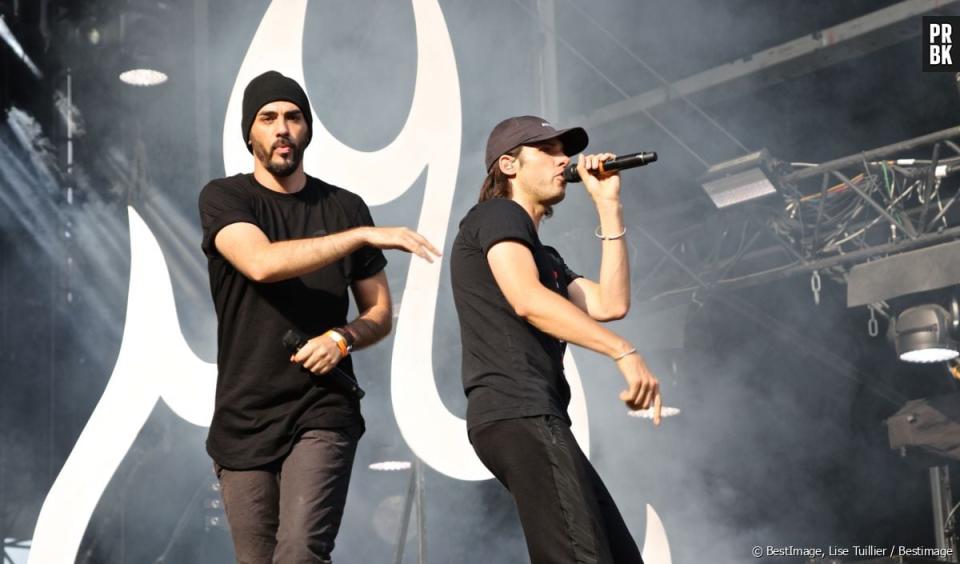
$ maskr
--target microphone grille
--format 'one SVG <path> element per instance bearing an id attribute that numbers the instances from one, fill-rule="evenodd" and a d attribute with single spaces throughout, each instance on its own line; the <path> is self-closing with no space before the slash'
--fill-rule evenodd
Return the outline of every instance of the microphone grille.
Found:
<path id="1" fill-rule="evenodd" d="M 564 179 L 568 182 L 580 182 L 581 180 L 580 175 L 577 169 L 577 163 L 571 161 L 564 169 L 562 175 Z"/>

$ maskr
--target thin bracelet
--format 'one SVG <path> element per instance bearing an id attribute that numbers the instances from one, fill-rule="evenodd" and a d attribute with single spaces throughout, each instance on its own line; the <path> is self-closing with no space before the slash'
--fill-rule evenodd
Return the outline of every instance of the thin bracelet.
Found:
<path id="1" fill-rule="evenodd" d="M 626 231 L 626 227 L 624 226 L 622 231 L 618 234 L 614 236 L 603 236 L 600 231 L 601 227 L 599 225 L 595 231 L 595 236 L 600 239 L 605 241 L 608 240 L 616 240 L 621 238 L 625 236 Z"/>
<path id="2" fill-rule="evenodd" d="M 628 356 L 637 352 L 637 348 L 631 348 L 631 349 L 616 356 L 612 358 L 616 362 L 621 360 L 627 356 Z"/>

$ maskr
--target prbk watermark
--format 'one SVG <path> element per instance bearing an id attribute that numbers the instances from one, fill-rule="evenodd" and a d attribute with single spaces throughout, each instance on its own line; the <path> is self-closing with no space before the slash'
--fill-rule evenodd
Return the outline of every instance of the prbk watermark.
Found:
<path id="1" fill-rule="evenodd" d="M 960 16 L 928 16 L 922 17 L 923 33 L 923 59 L 922 68 L 923 72 L 960 72 L 960 52 L 954 49 L 954 43 L 960 39 Z"/>

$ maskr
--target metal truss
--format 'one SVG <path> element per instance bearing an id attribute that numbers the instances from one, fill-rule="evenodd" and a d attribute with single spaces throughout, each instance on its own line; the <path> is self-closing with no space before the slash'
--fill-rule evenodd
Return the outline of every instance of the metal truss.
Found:
<path id="1" fill-rule="evenodd" d="M 688 102 L 690 97 L 695 97 L 700 104 L 707 105 L 810 73 L 845 60 L 856 58 L 900 42 L 911 40 L 922 32 L 917 18 L 922 15 L 954 15 L 958 0 L 904 0 L 898 3 L 755 53 L 740 59 L 701 72 L 671 83 L 657 75 L 661 86 L 635 96 L 630 96 L 571 120 L 588 128 L 615 122 L 648 113 L 652 109 L 681 100 Z"/>
<path id="2" fill-rule="evenodd" d="M 676 296 L 683 300 L 696 299 L 697 292 L 735 289 L 768 282 L 805 272 L 811 274 L 811 289 L 818 300 L 821 274 L 842 282 L 847 268 L 859 262 L 960 238 L 960 206 L 954 207 L 960 195 L 954 175 L 960 168 L 960 126 L 820 164 L 802 163 L 780 163 L 776 166 L 781 192 L 758 204 L 746 204 L 727 210 L 717 210 L 701 223 L 657 238 L 640 227 L 641 234 L 650 244 L 634 248 L 639 263 L 652 265 L 634 289 L 634 300 L 651 308 L 666 297 Z"/>

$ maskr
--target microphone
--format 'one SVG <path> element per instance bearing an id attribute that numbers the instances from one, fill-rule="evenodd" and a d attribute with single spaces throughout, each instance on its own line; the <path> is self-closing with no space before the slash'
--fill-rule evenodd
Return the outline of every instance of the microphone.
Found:
<path id="1" fill-rule="evenodd" d="M 624 155 L 601 163 L 599 171 L 604 172 L 610 172 L 643 166 L 648 164 L 657 160 L 657 153 L 653 152 L 639 152 L 632 154 Z M 572 162 L 563 170 L 563 177 L 568 182 L 580 182 L 581 180 L 577 167 L 577 163 Z"/>
<path id="2" fill-rule="evenodd" d="M 365 395 L 365 391 L 360 387 L 356 379 L 348 373 L 336 366 L 331 371 L 331 381 L 352 395 L 358 400 L 362 399 Z M 308 340 L 306 337 L 295 330 L 291 329 L 286 332 L 282 338 L 282 344 L 291 354 L 295 353 L 306 344 Z"/>

